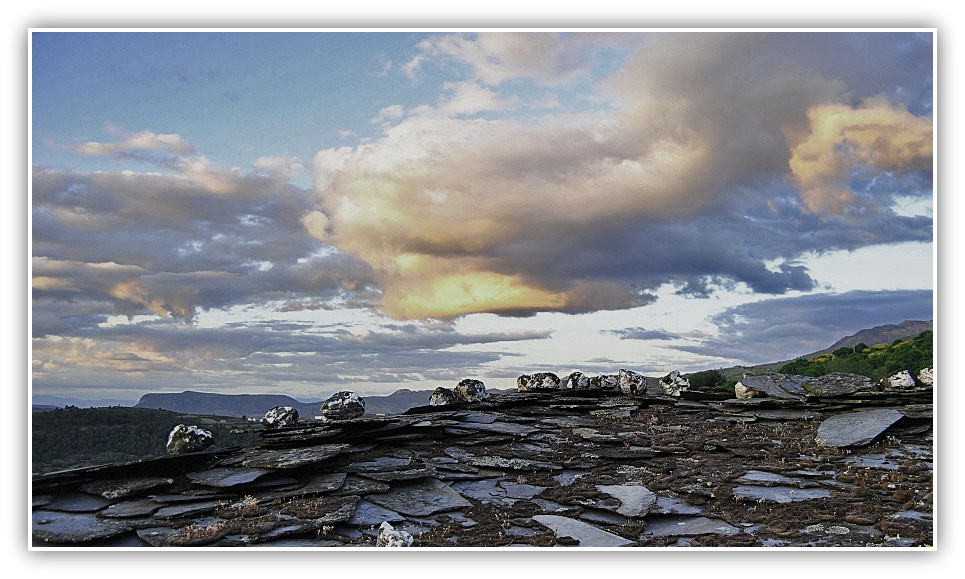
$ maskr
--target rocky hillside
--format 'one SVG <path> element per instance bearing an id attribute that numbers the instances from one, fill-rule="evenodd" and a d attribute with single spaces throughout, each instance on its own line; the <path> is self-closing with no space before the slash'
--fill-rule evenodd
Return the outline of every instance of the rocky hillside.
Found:
<path id="1" fill-rule="evenodd" d="M 752 385 L 768 395 L 745 399 L 723 399 L 713 394 L 683 390 L 677 398 L 643 390 L 634 395 L 597 388 L 496 394 L 481 402 L 416 407 L 401 415 L 313 422 L 264 431 L 254 447 L 174 455 L 161 459 L 34 477 L 32 485 L 32 536 L 36 546 L 373 547 L 390 538 L 397 544 L 419 546 L 607 547 L 768 546 L 920 547 L 933 545 L 932 392 L 930 388 L 879 388 L 866 378 L 839 375 L 808 379 L 776 375 Z"/>

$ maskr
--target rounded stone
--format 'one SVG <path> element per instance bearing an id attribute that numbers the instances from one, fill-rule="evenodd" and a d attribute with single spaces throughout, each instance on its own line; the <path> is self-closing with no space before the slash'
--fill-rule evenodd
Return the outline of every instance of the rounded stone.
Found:
<path id="1" fill-rule="evenodd" d="M 429 401 L 429 405 L 436 406 L 445 406 L 457 403 L 459 400 L 455 393 L 450 389 L 442 387 L 437 387 L 430 396 Z"/>
<path id="2" fill-rule="evenodd" d="M 581 372 L 577 371 L 568 375 L 564 381 L 564 389 L 586 389 L 590 388 L 590 379 Z"/>
<path id="3" fill-rule="evenodd" d="M 340 391 L 333 395 L 324 402 L 320 409 L 320 414 L 327 420 L 346 420 L 361 417 L 365 411 L 365 406 L 364 401 L 358 394 L 348 391 Z"/>
<path id="4" fill-rule="evenodd" d="M 261 423 L 268 429 L 274 429 L 296 425 L 300 416 L 295 408 L 287 406 L 278 406 L 269 410 L 264 416 Z"/>
<path id="5" fill-rule="evenodd" d="M 523 375 L 518 377 L 517 382 L 518 391 L 523 392 L 538 391 L 557 390 L 561 390 L 561 381 L 559 377 L 553 373 L 544 372 L 531 375 Z"/>
<path id="6" fill-rule="evenodd" d="M 388 521 L 384 521 L 379 528 L 376 546 L 381 547 L 410 547 L 413 542 L 413 538 L 411 534 L 403 530 L 396 530 Z"/>
<path id="7" fill-rule="evenodd" d="M 194 452 L 199 452 L 211 446 L 214 442 L 214 438 L 211 432 L 201 429 L 194 425 L 188 426 L 183 424 L 179 424 L 170 432 L 166 446 L 167 452 L 171 454 L 180 454 Z"/>
<path id="8" fill-rule="evenodd" d="M 674 370 L 660 380 L 660 385 L 665 394 L 672 396 L 679 397 L 682 390 L 689 390 L 690 386 L 689 380 L 681 375 L 681 374 L 678 370 Z"/>
<path id="9" fill-rule="evenodd" d="M 921 370 L 918 375 L 918 381 L 922 386 L 929 387 L 933 387 L 933 367 L 929 366 Z"/>
<path id="10" fill-rule="evenodd" d="M 619 388 L 617 376 L 611 375 L 600 375 L 589 379 L 589 387 L 592 389 L 599 389 L 611 391 Z"/>
<path id="11" fill-rule="evenodd" d="M 895 390 L 906 390 L 915 388 L 916 385 L 914 379 L 909 371 L 904 370 L 891 376 L 886 379 L 884 385 L 886 389 Z"/>
<path id="12" fill-rule="evenodd" d="M 489 395 L 483 382 L 475 379 L 464 379 L 458 383 L 453 392 L 458 401 L 473 403 L 482 402 L 488 399 Z"/>
<path id="13" fill-rule="evenodd" d="M 647 389 L 647 382 L 644 376 L 630 370 L 620 369 L 617 379 L 619 388 L 625 395 L 632 396 L 638 396 L 646 393 Z"/>
<path id="14" fill-rule="evenodd" d="M 742 382 L 738 382 L 735 386 L 735 394 L 738 399 L 749 399 L 757 397 L 761 397 L 766 396 L 761 392 L 751 388 L 747 386 Z"/>

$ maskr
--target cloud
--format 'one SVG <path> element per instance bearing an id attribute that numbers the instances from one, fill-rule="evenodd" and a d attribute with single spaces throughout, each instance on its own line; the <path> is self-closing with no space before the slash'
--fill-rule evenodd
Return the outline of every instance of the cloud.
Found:
<path id="1" fill-rule="evenodd" d="M 123 141 L 114 143 L 107 143 L 90 141 L 78 146 L 72 150 L 78 154 L 88 156 L 102 156 L 119 155 L 136 151 L 163 151 L 180 156 L 193 154 L 195 150 L 194 146 L 182 139 L 181 135 L 173 134 L 158 134 L 148 131 L 144 131 L 132 135 Z"/>
<path id="2" fill-rule="evenodd" d="M 461 115 L 470 115 L 486 111 L 497 111 L 510 109 L 515 107 L 514 101 L 501 99 L 493 91 L 474 82 L 465 81 L 461 82 L 448 82 L 443 85 L 443 90 L 449 94 L 443 98 L 440 108 L 448 116 Z"/>
<path id="3" fill-rule="evenodd" d="M 810 131 L 808 137 L 794 147 L 789 164 L 794 177 L 802 189 L 801 196 L 808 210 L 815 213 L 824 211 L 839 213 L 855 199 L 848 185 L 849 171 L 856 167 L 870 167 L 885 172 L 926 171 L 932 167 L 933 117 L 918 117 L 911 114 L 903 107 L 893 105 L 881 97 L 865 100 L 862 106 L 856 108 L 838 104 L 819 105 L 809 109 Z"/>
<path id="4" fill-rule="evenodd" d="M 932 320 L 933 304 L 933 292 L 929 290 L 902 290 L 898 291 L 853 291 L 840 294 L 815 294 L 798 297 L 769 299 L 729 308 L 712 317 L 711 322 L 717 326 L 718 334 L 705 339 L 695 346 L 674 346 L 679 350 L 755 363 L 766 363 L 789 359 L 828 347 L 839 339 L 863 329 L 879 325 L 899 323 L 906 320 Z"/>
<path id="5" fill-rule="evenodd" d="M 547 83 L 564 82 L 587 67 L 588 60 L 582 49 L 581 43 L 567 41 L 566 37 L 553 33 L 480 32 L 472 35 L 463 34 L 432 35 L 418 44 L 420 53 L 405 65 L 404 70 L 412 79 L 428 57 L 449 59 L 469 66 L 474 77 L 484 83 L 493 86 L 514 78 L 531 77 Z"/>
<path id="6" fill-rule="evenodd" d="M 405 63 L 400 65 L 400 69 L 408 76 L 411 81 L 415 82 L 421 70 L 422 63 L 426 58 L 426 54 L 418 54 Z"/>
<path id="7" fill-rule="evenodd" d="M 484 344 L 547 339 L 550 333 L 541 331 L 462 333 L 445 324 L 396 327 L 387 326 L 379 331 L 350 332 L 339 326 L 318 326 L 308 323 L 246 323 L 223 327 L 205 328 L 162 321 L 104 326 L 85 324 L 58 335 L 34 338 L 33 376 L 35 387 L 41 390 L 88 384 L 114 384 L 116 389 L 179 391 L 188 388 L 227 391 L 264 391 L 266 382 L 289 393 L 320 399 L 325 392 L 362 382 L 373 384 L 442 380 L 451 385 L 462 378 L 483 372 L 483 367 L 508 354 L 479 351 Z M 457 346 L 478 346 L 471 352 L 452 350 Z"/>
<path id="8" fill-rule="evenodd" d="M 176 173 L 80 173 L 35 167 L 33 175 L 33 297 L 66 301 L 91 300 L 112 305 L 114 312 L 129 316 L 146 313 L 191 320 L 198 308 L 213 308 L 283 299 L 374 305 L 378 300 L 370 267 L 359 260 L 332 249 L 322 256 L 311 257 L 326 245 L 311 236 L 303 223 L 319 226 L 319 214 L 312 214 L 312 195 L 287 183 L 292 158 L 261 158 L 254 163 L 265 173 L 247 173 L 213 166 L 203 158 L 186 158 L 173 165 Z"/>
<path id="9" fill-rule="evenodd" d="M 663 34 L 654 36 L 601 86 L 619 108 L 578 114 L 552 114 L 525 121 L 447 115 L 445 98 L 435 106 L 417 107 L 384 126 L 382 137 L 373 142 L 319 151 L 314 163 L 325 240 L 370 265 L 384 294 L 382 311 L 400 318 L 452 316 L 475 312 L 527 315 L 537 311 L 577 312 L 640 306 L 664 283 L 674 283 L 684 295 L 707 296 L 717 288 L 744 284 L 752 291 L 773 294 L 814 289 L 815 283 L 804 266 L 793 261 L 804 253 L 899 241 L 930 239 L 931 221 L 895 216 L 890 195 L 880 190 L 854 193 L 855 211 L 840 214 L 808 212 L 808 191 L 793 186 L 792 147 L 808 146 L 814 114 L 854 98 L 847 81 L 861 76 L 853 71 L 869 65 L 869 53 L 829 35 L 732 34 Z M 566 76 L 558 58 L 567 43 L 556 35 L 432 36 L 419 45 L 427 54 L 444 55 L 470 64 L 474 79 L 457 86 L 479 91 L 523 74 L 523 62 L 538 61 L 530 75 Z M 885 170 L 892 148 L 876 154 L 870 142 L 864 155 L 878 171 Z M 826 44 L 840 51 L 833 66 L 821 68 Z M 906 112 L 905 125 L 888 124 L 893 129 L 931 124 Z M 844 125 L 850 140 L 864 141 Z"/>
<path id="10" fill-rule="evenodd" d="M 382 123 L 388 120 L 398 119 L 404 116 L 405 112 L 404 107 L 398 104 L 387 106 L 380 110 L 376 116 L 372 118 L 370 122 L 374 124 Z"/>
<path id="11" fill-rule="evenodd" d="M 622 329 L 605 331 L 608 333 L 619 336 L 621 340 L 671 340 L 680 337 L 676 334 L 660 330 L 650 330 L 640 327 L 633 327 Z"/>
<path id="12" fill-rule="evenodd" d="M 269 157 L 260 157 L 252 162 L 252 166 L 259 171 L 265 174 L 277 177 L 285 181 L 289 180 L 301 171 L 304 170 L 304 166 L 300 164 L 296 157 L 274 156 Z"/>

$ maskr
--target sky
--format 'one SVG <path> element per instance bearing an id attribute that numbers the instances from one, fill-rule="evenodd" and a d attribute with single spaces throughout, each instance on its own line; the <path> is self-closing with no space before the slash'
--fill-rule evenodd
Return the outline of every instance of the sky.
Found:
<path id="1" fill-rule="evenodd" d="M 32 33 L 31 157 L 32 395 L 135 400 L 145 392 L 284 393 L 303 400 L 321 400 L 339 389 L 369 394 L 450 386 L 470 376 L 498 389 L 513 386 L 518 375 L 537 371 L 611 373 L 625 367 L 650 375 L 777 361 L 821 349 L 862 328 L 933 317 L 933 38 L 927 33 L 570 32 L 200 33 Z"/>

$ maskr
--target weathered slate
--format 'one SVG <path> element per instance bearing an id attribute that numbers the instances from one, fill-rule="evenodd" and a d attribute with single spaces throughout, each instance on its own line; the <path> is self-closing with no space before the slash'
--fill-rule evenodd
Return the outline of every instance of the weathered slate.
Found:
<path id="1" fill-rule="evenodd" d="M 225 488 L 251 483 L 263 476 L 273 472 L 269 469 L 255 468 L 238 468 L 221 467 L 203 471 L 187 473 L 187 478 L 198 484 L 209 486 Z"/>
<path id="2" fill-rule="evenodd" d="M 636 542 L 606 531 L 582 521 L 557 515 L 542 514 L 534 516 L 533 520 L 551 530 L 558 537 L 569 537 L 578 541 L 581 547 L 619 547 L 632 545 Z"/>
<path id="3" fill-rule="evenodd" d="M 597 490 L 618 499 L 622 505 L 614 511 L 627 517 L 640 517 L 646 515 L 651 508 L 655 506 L 657 497 L 654 493 L 642 485 L 636 484 L 627 484 L 625 485 L 596 485 Z"/>
<path id="4" fill-rule="evenodd" d="M 271 469 L 296 468 L 328 460 L 345 453 L 353 446 L 349 444 L 338 443 L 334 444 L 326 444 L 283 450 L 274 450 L 266 449 L 254 451 L 240 462 L 242 466 L 252 468 L 267 468 Z"/>
<path id="5" fill-rule="evenodd" d="M 467 463 L 474 466 L 485 467 L 499 468 L 522 471 L 548 471 L 561 470 L 561 466 L 545 462 L 519 458 L 508 458 L 496 456 L 473 456 L 465 459 Z"/>
<path id="6" fill-rule="evenodd" d="M 149 492 L 173 484 L 173 479 L 165 477 L 138 477 L 140 478 L 113 479 L 94 481 L 81 486 L 81 490 L 93 494 L 99 495 L 110 500 L 125 498 Z"/>
<path id="7" fill-rule="evenodd" d="M 453 483 L 451 487 L 462 495 L 479 501 L 483 503 L 491 503 L 510 508 L 518 499 L 531 499 L 541 493 L 546 487 L 518 483 L 507 480 L 487 479 L 474 481 L 462 481 Z"/>
<path id="8" fill-rule="evenodd" d="M 102 497 L 80 492 L 72 492 L 56 497 L 45 506 L 46 510 L 69 512 L 96 512 L 108 506 L 110 502 Z"/>
<path id="9" fill-rule="evenodd" d="M 777 503 L 787 503 L 826 498 L 832 496 L 829 490 L 817 488 L 795 488 L 783 486 L 772 486 L 738 485 L 733 490 L 734 498 Z"/>
<path id="10" fill-rule="evenodd" d="M 740 529 L 729 524 L 722 520 L 699 516 L 695 517 L 681 516 L 669 516 L 650 521 L 641 539 L 649 537 L 678 536 L 695 536 L 707 534 L 723 534 L 730 535 L 740 533 Z"/>
<path id="11" fill-rule="evenodd" d="M 766 394 L 771 397 L 786 399 L 804 400 L 809 394 L 803 384 L 811 378 L 803 376 L 775 373 L 757 376 L 749 376 L 739 380 L 743 385 L 749 388 Z"/>
<path id="12" fill-rule="evenodd" d="M 97 513 L 97 517 L 108 518 L 130 518 L 150 515 L 154 513 L 165 505 L 148 499 L 135 499 L 133 500 L 117 503 Z"/>
<path id="13" fill-rule="evenodd" d="M 835 415 L 823 421 L 819 427 L 814 440 L 819 444 L 832 447 L 844 447 L 863 446 L 869 444 L 891 426 L 903 417 L 902 413 L 897 410 L 886 408 L 880 408 L 866 411 Z"/>
<path id="14" fill-rule="evenodd" d="M 809 379 L 803 383 L 803 388 L 810 393 L 817 396 L 840 396 L 873 389 L 875 385 L 874 381 L 867 377 L 855 374 L 834 372 L 823 376 Z"/>
<path id="15" fill-rule="evenodd" d="M 402 514 L 416 516 L 427 516 L 437 513 L 470 507 L 471 503 L 454 490 L 437 480 L 431 479 L 419 483 L 396 487 L 385 493 L 374 494 L 363 497 L 367 500 Z"/>
<path id="16" fill-rule="evenodd" d="M 778 474 L 765 471 L 755 470 L 749 470 L 735 481 L 740 484 L 746 484 L 762 486 L 791 485 L 804 486 L 808 486 L 808 482 L 801 479 L 797 479 Z"/>
<path id="17" fill-rule="evenodd" d="M 132 530 L 132 526 L 127 522 L 101 518 L 89 513 L 70 513 L 41 510 L 37 510 L 32 512 L 32 536 L 35 541 L 47 543 L 82 543 L 112 537 Z"/>
<path id="18" fill-rule="evenodd" d="M 354 514 L 345 524 L 356 527 L 371 526 L 377 526 L 386 521 L 393 523 L 404 521 L 406 519 L 397 512 L 380 506 L 367 500 L 361 500 L 357 505 Z"/>
<path id="19" fill-rule="evenodd" d="M 523 425 L 510 422 L 494 422 L 490 423 L 472 422 L 460 422 L 459 429 L 487 432 L 517 436 L 526 436 L 539 431 L 538 428 Z"/>
<path id="20" fill-rule="evenodd" d="M 190 503 L 165 507 L 157 511 L 153 516 L 158 519 L 168 519 L 192 516 L 208 512 L 220 507 L 227 505 L 228 501 L 207 501 L 198 503 Z"/>

